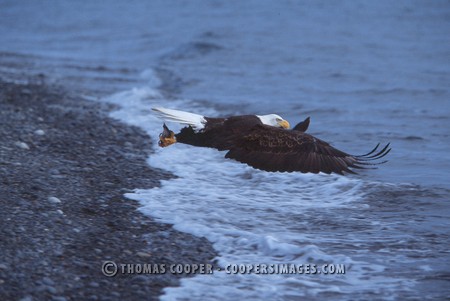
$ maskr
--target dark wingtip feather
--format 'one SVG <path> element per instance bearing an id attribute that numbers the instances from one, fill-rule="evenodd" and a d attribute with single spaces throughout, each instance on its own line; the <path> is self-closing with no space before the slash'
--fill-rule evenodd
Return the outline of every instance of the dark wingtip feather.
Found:
<path id="1" fill-rule="evenodd" d="M 359 169 L 377 169 L 377 165 L 385 164 L 389 160 L 385 160 L 380 162 L 373 162 L 380 159 L 386 156 L 391 150 L 391 148 L 389 148 L 390 144 L 391 143 L 386 144 L 382 149 L 377 152 L 378 149 L 380 145 L 380 143 L 378 143 L 371 151 L 363 155 L 356 156 L 352 156 L 356 161 L 349 165 L 350 168 Z"/>
<path id="2" fill-rule="evenodd" d="M 365 157 L 370 155 L 375 152 L 378 148 L 380 144 L 379 142 L 371 151 L 365 154 L 356 156 L 357 157 Z"/>
<path id="3" fill-rule="evenodd" d="M 361 155 L 355 156 L 356 159 L 360 161 L 368 161 L 377 160 L 384 157 L 385 156 L 391 151 L 391 148 L 389 148 L 390 144 L 389 142 L 384 148 L 375 154 L 373 154 L 377 149 L 379 145 L 379 144 L 370 152 L 364 155 Z"/>
<path id="4" fill-rule="evenodd" d="M 308 116 L 305 120 L 297 124 L 292 130 L 295 131 L 306 132 L 307 128 L 308 129 L 310 122 L 310 117 Z"/>
<path id="5" fill-rule="evenodd" d="M 390 144 L 389 142 L 383 149 L 376 154 L 369 156 L 365 157 L 368 158 L 377 158 L 381 155 L 384 154 L 384 153 L 388 148 Z"/>

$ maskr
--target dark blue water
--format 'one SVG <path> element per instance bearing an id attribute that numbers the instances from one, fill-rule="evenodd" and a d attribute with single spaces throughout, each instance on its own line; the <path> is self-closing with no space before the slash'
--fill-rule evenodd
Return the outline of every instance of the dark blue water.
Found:
<path id="1" fill-rule="evenodd" d="M 308 116 L 313 117 L 309 132 L 350 153 L 365 153 L 379 142 L 391 142 L 393 149 L 388 158 L 389 162 L 377 169 L 355 177 L 362 186 L 356 194 L 370 209 L 338 210 L 332 213 L 313 206 L 306 208 L 319 216 L 317 220 L 309 220 L 301 231 L 316 232 L 322 243 L 314 244 L 329 254 L 337 253 L 352 257 L 353 247 L 324 249 L 328 238 L 338 235 L 342 229 L 317 224 L 335 214 L 340 218 L 339 226 L 358 230 L 358 219 L 367 219 L 373 227 L 348 240 L 380 261 L 383 256 L 398 256 L 407 250 L 405 257 L 422 259 L 420 272 L 411 268 L 411 261 L 406 260 L 399 265 L 386 263 L 384 268 L 405 268 L 407 274 L 394 276 L 403 280 L 411 278 L 413 293 L 405 293 L 403 297 L 419 296 L 420 300 L 427 296 L 442 297 L 450 294 L 448 287 L 450 255 L 447 250 L 450 243 L 448 232 L 450 212 L 450 138 L 450 3 L 446 1 L 247 1 L 243 3 L 224 1 L 199 2 L 179 1 L 111 1 L 106 4 L 101 1 L 73 2 L 0 1 L 0 77 L 20 82 L 27 75 L 45 74 L 47 82 L 61 84 L 91 96 L 102 97 L 134 88 L 150 87 L 165 97 L 147 102 L 187 110 L 220 114 L 259 113 L 276 113 L 293 123 Z M 362 296 L 356 295 L 355 290 L 346 291 L 343 298 L 370 298 L 370 286 Z M 390 224 L 379 238 L 376 233 L 383 227 L 383 222 Z M 121 105 L 131 107 L 131 98 L 124 97 Z M 347 216 L 352 216 L 352 223 L 344 221 Z M 294 229 L 288 241 L 299 231 Z M 156 127 L 148 132 L 160 133 Z M 407 284 L 398 285 L 399 292 Z"/>

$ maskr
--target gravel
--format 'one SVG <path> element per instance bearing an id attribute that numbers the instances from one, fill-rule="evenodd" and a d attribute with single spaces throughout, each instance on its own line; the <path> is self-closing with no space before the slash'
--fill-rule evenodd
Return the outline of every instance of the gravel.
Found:
<path id="1" fill-rule="evenodd" d="M 83 100 L 59 87 L 49 86 L 44 83 L 9 83 L 0 81 L 0 300 L 157 300 L 164 287 L 178 285 L 180 278 L 187 275 L 160 274 L 103 276 L 101 266 L 106 261 L 111 260 L 117 263 L 164 264 L 210 263 L 216 255 L 210 243 L 204 239 L 176 231 L 169 225 L 157 223 L 137 211 L 138 204 L 123 197 L 123 193 L 136 188 L 148 188 L 159 186 L 160 180 L 174 177 L 164 171 L 150 168 L 145 161 L 151 153 L 152 141 L 141 129 L 125 125 L 108 117 L 107 113 L 113 106 Z"/>

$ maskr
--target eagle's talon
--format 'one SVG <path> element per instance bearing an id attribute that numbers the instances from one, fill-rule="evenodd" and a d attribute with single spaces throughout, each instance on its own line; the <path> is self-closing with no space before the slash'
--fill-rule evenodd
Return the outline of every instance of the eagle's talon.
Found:
<path id="1" fill-rule="evenodd" d="M 170 135 L 172 136 L 167 138 L 160 137 L 160 141 L 158 143 L 159 146 L 162 147 L 166 147 L 171 145 L 175 143 L 176 143 L 176 137 L 175 139 L 174 135 Z"/>
<path id="2" fill-rule="evenodd" d="M 174 132 L 168 129 L 166 125 L 164 123 L 164 129 L 162 133 L 161 134 L 160 132 L 158 145 L 161 147 L 166 147 L 171 145 L 172 144 L 176 143 L 176 140 Z"/>

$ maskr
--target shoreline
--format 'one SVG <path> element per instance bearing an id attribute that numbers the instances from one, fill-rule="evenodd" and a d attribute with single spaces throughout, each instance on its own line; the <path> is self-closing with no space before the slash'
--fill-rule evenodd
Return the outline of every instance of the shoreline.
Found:
<path id="1" fill-rule="evenodd" d="M 171 225 L 157 223 L 137 210 L 139 203 L 125 198 L 122 194 L 136 188 L 150 188 L 159 186 L 160 180 L 172 177 L 169 173 L 149 167 L 146 161 L 152 146 L 150 137 L 137 127 L 128 126 L 107 116 L 108 112 L 113 109 L 113 105 L 91 102 L 77 97 L 60 87 L 52 86 L 32 80 L 28 83 L 18 84 L 5 82 L 0 79 L 0 204 L 0 249 L 0 300 L 93 300 L 136 299 L 157 300 L 165 287 L 178 285 L 180 278 L 187 275 L 161 274 L 103 276 L 101 269 L 103 262 L 110 260 L 120 264 L 208 264 L 217 254 L 207 240 L 174 230 Z"/>

